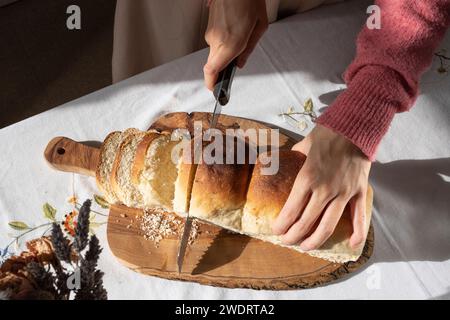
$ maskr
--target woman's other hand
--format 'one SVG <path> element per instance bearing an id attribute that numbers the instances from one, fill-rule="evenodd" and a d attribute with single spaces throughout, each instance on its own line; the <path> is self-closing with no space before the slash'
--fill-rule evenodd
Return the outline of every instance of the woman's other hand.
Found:
<path id="1" fill-rule="evenodd" d="M 307 159 L 297 176 L 289 196 L 282 210 L 272 226 L 274 234 L 282 235 L 282 241 L 286 244 L 300 244 L 301 249 L 306 251 L 317 249 L 331 236 L 343 213 L 345 207 L 350 202 L 353 231 L 349 244 L 354 248 L 364 241 L 365 236 L 366 194 L 371 163 L 359 149 L 344 137 L 321 125 L 317 125 L 307 137 L 292 148 L 307 155 Z"/>
<path id="2" fill-rule="evenodd" d="M 208 25 L 205 35 L 205 39 L 210 48 L 208 59 L 204 67 L 205 86 L 212 91 L 219 72 L 225 68 L 234 58 L 238 57 L 237 62 L 237 67 L 242 68 L 261 37 L 267 28 L 268 24 L 265 2 L 264 0 L 212 0 L 210 4 Z"/>

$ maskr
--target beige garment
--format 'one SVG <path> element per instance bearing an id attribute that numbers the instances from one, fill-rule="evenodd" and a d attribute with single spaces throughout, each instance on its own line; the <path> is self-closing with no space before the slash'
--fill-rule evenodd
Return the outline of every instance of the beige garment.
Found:
<path id="1" fill-rule="evenodd" d="M 204 35 L 207 25 L 208 15 L 207 0 L 117 0 L 114 30 L 114 39 L 112 63 L 112 70 L 113 82 L 117 82 L 154 67 L 191 53 L 207 46 L 204 40 Z M 268 18 L 270 23 L 281 17 L 311 9 L 322 4 L 335 2 L 343 0 L 266 0 Z"/>

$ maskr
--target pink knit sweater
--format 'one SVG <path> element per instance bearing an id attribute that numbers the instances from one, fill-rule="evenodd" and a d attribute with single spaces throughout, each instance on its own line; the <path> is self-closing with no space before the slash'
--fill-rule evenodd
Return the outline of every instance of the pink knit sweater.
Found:
<path id="1" fill-rule="evenodd" d="M 343 135 L 360 148 L 369 159 L 374 160 L 376 150 L 382 138 L 386 133 L 395 113 L 409 110 L 413 104 L 418 94 L 418 82 L 421 75 L 430 65 L 436 48 L 443 37 L 450 22 L 450 0 L 378 0 L 374 2 L 381 8 L 381 29 L 375 29 L 371 30 L 365 27 L 358 36 L 356 57 L 344 74 L 347 87 L 317 120 L 317 122 Z"/>

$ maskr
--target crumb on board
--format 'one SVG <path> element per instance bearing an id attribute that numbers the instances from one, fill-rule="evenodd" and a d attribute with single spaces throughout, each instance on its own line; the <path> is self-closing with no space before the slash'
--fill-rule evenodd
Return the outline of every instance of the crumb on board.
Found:
<path id="1" fill-rule="evenodd" d="M 143 215 L 138 218 L 140 224 L 140 228 L 143 233 L 143 237 L 147 240 L 152 241 L 157 248 L 161 240 L 171 236 L 180 236 L 183 230 L 184 225 L 183 220 L 174 214 L 153 210 L 145 210 Z M 188 242 L 190 245 L 194 242 L 198 235 L 198 224 L 195 219 L 192 224 L 191 233 Z"/>

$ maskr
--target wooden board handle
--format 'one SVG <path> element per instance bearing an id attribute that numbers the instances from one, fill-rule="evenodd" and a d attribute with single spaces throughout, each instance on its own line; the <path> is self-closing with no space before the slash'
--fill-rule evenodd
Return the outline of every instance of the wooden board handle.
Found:
<path id="1" fill-rule="evenodd" d="M 91 176 L 95 176 L 95 173 L 99 159 L 100 149 L 92 147 L 65 137 L 54 137 L 48 144 L 44 152 L 44 156 L 51 167 L 57 170 L 76 173 Z"/>

